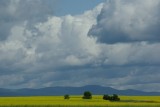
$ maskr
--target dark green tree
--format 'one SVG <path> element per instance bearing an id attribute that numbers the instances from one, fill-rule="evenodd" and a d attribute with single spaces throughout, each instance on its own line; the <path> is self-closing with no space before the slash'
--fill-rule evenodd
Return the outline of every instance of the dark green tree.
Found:
<path id="1" fill-rule="evenodd" d="M 111 97 L 107 94 L 106 93 L 103 97 L 104 100 L 109 100 L 110 98 Z"/>
<path id="2" fill-rule="evenodd" d="M 120 99 L 117 94 L 113 94 L 112 96 L 106 95 L 103 96 L 104 101 L 105 100 L 114 101 L 120 101 Z"/>
<path id="3" fill-rule="evenodd" d="M 83 95 L 83 99 L 92 99 L 92 93 L 89 91 L 85 91 Z"/>
<path id="4" fill-rule="evenodd" d="M 113 101 L 119 101 L 120 99 L 117 94 L 113 94 L 112 98 L 113 96 Z"/>
<path id="5" fill-rule="evenodd" d="M 67 93 L 65 96 L 64 94 L 64 99 L 70 99 L 70 97 Z"/>

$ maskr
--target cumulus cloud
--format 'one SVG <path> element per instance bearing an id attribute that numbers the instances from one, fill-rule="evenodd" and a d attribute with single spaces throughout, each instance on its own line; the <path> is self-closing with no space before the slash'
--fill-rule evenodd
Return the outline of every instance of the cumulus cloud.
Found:
<path id="1" fill-rule="evenodd" d="M 106 56 L 105 61 L 104 59 L 104 64 L 109 65 L 123 65 L 128 66 L 133 65 L 146 66 L 155 65 L 159 65 L 160 63 L 160 61 L 157 59 L 160 57 L 158 53 L 160 52 L 160 43 L 156 43 L 152 44 L 145 42 L 139 42 L 141 43 L 136 43 L 120 44 L 106 45 L 102 48 L 106 49 L 103 54 Z"/>
<path id="2" fill-rule="evenodd" d="M 144 1 L 140 0 L 108 0 L 105 4 L 101 12 L 97 18 L 97 24 L 92 27 L 89 32 L 89 36 L 97 37 L 99 42 L 111 44 L 118 43 L 142 41 L 155 42 L 159 42 L 160 40 L 160 35 L 159 37 L 160 31 L 159 32 L 160 24 L 160 20 L 159 22 L 160 16 L 159 12 L 160 8 L 160 0 L 154 0 L 156 1 L 148 0 Z"/>
<path id="3" fill-rule="evenodd" d="M 20 24 L 16 22 L 16 23 L 12 25 L 9 31 L 8 37 L 4 40 L 0 42 L 0 53 L 1 51 L 0 59 L 0 63 L 1 75 L 4 75 L 8 77 L 13 77 L 10 75 L 15 74 L 20 75 L 24 75 L 24 80 L 23 84 L 26 84 L 30 87 L 38 87 L 40 83 L 46 81 L 40 81 L 39 82 L 40 78 L 35 78 L 37 71 L 41 76 L 48 73 L 48 72 L 52 72 L 61 71 L 78 67 L 86 66 L 86 64 L 90 64 L 95 57 L 97 57 L 100 52 L 99 45 L 97 45 L 94 38 L 89 38 L 87 35 L 88 31 L 92 25 L 96 22 L 96 18 L 102 7 L 102 3 L 94 9 L 89 11 L 87 11 L 81 15 L 74 16 L 68 15 L 60 17 L 50 16 L 46 13 L 46 21 L 41 20 L 41 21 L 34 17 L 34 15 L 38 17 L 39 14 L 33 13 L 33 20 L 29 18 L 30 14 L 26 19 L 21 18 L 24 20 L 16 19 L 21 22 Z M 5 87 L 11 86 L 9 83 Z M 29 74 L 33 74 L 28 77 Z M 2 87 L 5 84 L 1 84 Z M 27 85 L 21 85 L 26 87 Z M 14 15 L 17 17 L 19 15 Z M 19 3 L 20 1 L 16 1 Z M 39 1 L 40 3 L 43 1 Z M 36 7 L 39 8 L 41 7 Z M 50 83 L 45 83 L 48 84 Z"/>
<path id="4" fill-rule="evenodd" d="M 45 0 L 47 1 L 41 0 L 33 0 L 35 1 L 27 0 L 24 1 L 20 0 L 1 0 L 0 3 L 0 26 L 0 40 L 5 40 L 8 36 L 10 33 L 11 28 L 15 25 L 23 23 L 25 21 L 29 23 L 29 24 L 32 23 L 32 24 L 37 22 L 40 21 L 44 21 L 49 15 L 53 15 L 53 9 L 54 1 L 56 0 Z M 52 6 L 46 4 L 53 4 Z"/>
<path id="5" fill-rule="evenodd" d="M 0 27 L 0 33 L 3 34 L 0 38 L 1 39 L 0 44 L 0 87 L 7 88 L 18 88 L 27 87 L 34 88 L 56 86 L 81 86 L 90 84 L 94 84 L 106 86 L 110 86 L 115 88 L 124 89 L 132 88 L 145 90 L 139 85 L 141 84 L 148 89 L 145 91 L 151 91 L 150 85 L 154 91 L 158 91 L 159 88 L 156 87 L 159 82 L 159 69 L 160 61 L 158 60 L 160 56 L 160 44 L 158 40 L 158 30 L 154 29 L 148 29 L 151 27 L 159 26 L 159 23 L 157 19 L 159 15 L 156 9 L 158 9 L 159 1 L 151 2 L 148 0 L 143 5 L 142 1 L 135 0 L 135 1 L 122 0 L 112 1 L 100 4 L 93 9 L 87 11 L 82 14 L 74 16 L 70 15 L 60 16 L 62 17 L 53 16 L 52 7 L 48 7 L 52 0 L 43 1 L 45 0 L 37 0 L 33 1 L 29 0 L 24 1 L 20 0 L 0 0 L 0 13 L 2 17 L 0 17 L 0 22 L 3 27 Z M 127 34 L 127 36 L 121 35 L 117 35 L 121 32 Z M 104 35 L 108 32 L 114 36 Z M 149 10 L 144 13 L 144 7 Z M 146 31 L 150 32 L 146 38 Z M 147 17 L 148 12 L 151 11 L 149 17 Z M 142 21 L 138 27 L 138 21 Z M 140 12 L 136 10 L 141 7 Z M 87 33 L 92 34 L 92 36 L 88 36 Z M 134 24 L 130 27 L 129 23 Z M 151 31 L 153 30 L 157 31 L 154 33 Z M 26 12 L 29 8 L 30 12 Z M 34 12 L 30 10 L 34 8 Z M 101 43 L 97 43 L 97 39 Z M 118 16 L 115 17 L 113 13 Z M 134 20 L 130 20 L 132 17 Z M 152 37 L 157 39 L 151 39 Z M 126 39 L 128 41 L 122 41 Z"/>

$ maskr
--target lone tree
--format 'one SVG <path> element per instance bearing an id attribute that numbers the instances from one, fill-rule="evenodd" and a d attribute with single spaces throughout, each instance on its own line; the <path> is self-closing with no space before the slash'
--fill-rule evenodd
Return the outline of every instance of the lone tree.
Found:
<path id="1" fill-rule="evenodd" d="M 65 96 L 64 94 L 64 99 L 70 99 L 69 95 L 67 93 Z"/>
<path id="2" fill-rule="evenodd" d="M 83 99 L 92 99 L 92 93 L 89 91 L 85 91 L 83 95 Z"/>

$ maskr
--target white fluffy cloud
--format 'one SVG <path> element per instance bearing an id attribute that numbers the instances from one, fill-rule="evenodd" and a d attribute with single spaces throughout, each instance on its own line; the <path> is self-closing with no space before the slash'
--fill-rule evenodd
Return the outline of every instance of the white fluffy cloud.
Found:
<path id="1" fill-rule="evenodd" d="M 81 67 L 91 63 L 98 55 L 100 52 L 99 45 L 96 44 L 96 40 L 87 36 L 88 31 L 92 25 L 96 23 L 96 18 L 102 7 L 102 3 L 94 9 L 89 11 L 87 11 L 81 15 L 74 16 L 68 15 L 60 17 L 52 16 L 48 16 L 46 21 L 39 21 L 34 22 L 31 20 L 21 20 L 19 25 L 19 22 L 12 25 L 10 29 L 10 33 L 6 39 L 0 42 L 0 63 L 1 75 L 5 75 L 7 77 L 12 77 L 12 74 L 23 75 L 23 79 L 24 78 L 22 83 L 26 82 L 31 83 L 38 82 L 39 79 L 35 81 L 31 80 L 35 78 L 35 73 L 37 72 L 43 75 L 45 71 L 46 72 L 54 72 L 61 69 L 70 69 L 73 67 Z M 6 87 L 11 86 L 9 82 L 6 81 Z M 33 74 L 31 78 L 27 79 L 29 74 Z M 39 82 L 35 85 L 27 85 L 32 86 L 38 86 Z"/>
<path id="2" fill-rule="evenodd" d="M 2 34 L 0 44 L 0 87 L 12 88 L 33 87 L 37 87 L 62 86 L 66 85 L 79 86 L 93 84 L 115 87 L 121 89 L 133 88 L 151 91 L 150 86 L 155 87 L 153 91 L 159 91 L 156 86 L 159 82 L 159 67 L 160 63 L 159 58 L 160 48 L 160 44 L 158 40 L 158 35 L 159 31 L 156 29 L 149 29 L 152 27 L 159 26 L 158 18 L 159 18 L 158 10 L 159 0 L 152 1 L 148 0 L 143 4 L 142 1 L 134 0 L 136 1 L 120 0 L 116 0 L 100 4 L 93 9 L 85 12 L 83 14 L 74 16 L 69 15 L 58 17 L 52 15 L 51 8 L 47 7 L 50 0 L 45 1 L 39 0 L 34 1 L 28 0 L 24 1 L 18 0 L 1 0 L 0 7 L 5 11 L 0 11 L 0 21 L 5 27 L 0 28 L 0 34 Z M 5 21 L 5 17 L 12 18 L 11 22 Z M 33 12 L 26 12 L 32 8 L 31 7 L 35 8 Z M 147 88 L 143 89 L 140 84 Z M 87 33 L 92 34 L 92 36 L 88 36 Z M 127 36 L 121 35 L 119 38 L 119 34 L 124 34 Z M 4 4 L 8 7 L 3 7 Z M 148 12 L 143 10 L 148 9 Z M 24 10 L 20 10 L 24 7 Z M 146 15 L 150 13 L 150 16 Z M 111 36 L 107 34 L 113 34 Z"/>
<path id="3" fill-rule="evenodd" d="M 104 53 L 106 57 L 106 60 L 104 62 L 105 64 L 110 65 L 144 65 L 148 66 L 153 65 L 159 65 L 160 63 L 159 59 L 160 55 L 158 54 L 160 51 L 160 43 L 156 43 L 152 44 L 145 42 L 141 42 L 137 43 L 132 43 L 122 44 L 105 45 L 103 48 L 107 50 L 104 50 Z"/>

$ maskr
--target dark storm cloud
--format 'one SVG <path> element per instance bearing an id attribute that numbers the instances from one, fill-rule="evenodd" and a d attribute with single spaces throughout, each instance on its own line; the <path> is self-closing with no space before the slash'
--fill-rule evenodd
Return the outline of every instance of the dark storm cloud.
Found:
<path id="1" fill-rule="evenodd" d="M 10 18 L 10 16 L 7 11 L 6 7 L 8 6 L 9 2 L 9 0 L 5 1 L 7 0 L 1 0 L 0 3 L 0 26 L 1 24 L 0 29 L 0 40 L 4 40 L 6 37 L 7 35 L 8 37 L 8 30 L 6 30 L 12 28 L 9 26 L 13 25 L 8 21 L 12 20 L 12 18 Z"/>
<path id="2" fill-rule="evenodd" d="M 160 12 L 159 14 L 160 6 L 160 0 L 154 0 L 156 1 L 148 0 L 144 1 L 140 0 L 108 0 L 104 6 L 101 12 L 97 18 L 97 24 L 93 26 L 92 27 L 89 32 L 89 36 L 97 37 L 98 41 L 99 42 L 111 44 L 118 43 L 141 42 L 139 41 L 158 42 L 160 41 L 160 35 L 159 37 L 160 31 Z"/>

